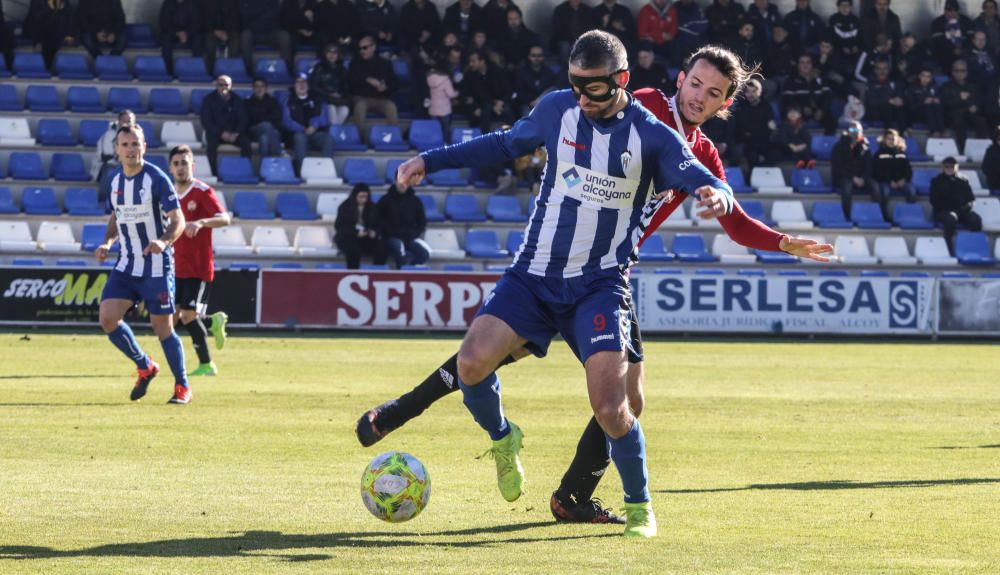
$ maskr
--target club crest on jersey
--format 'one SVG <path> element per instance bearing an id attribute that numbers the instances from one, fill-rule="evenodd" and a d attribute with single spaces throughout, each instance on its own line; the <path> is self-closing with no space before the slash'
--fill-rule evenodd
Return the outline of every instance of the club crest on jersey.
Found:
<path id="1" fill-rule="evenodd" d="M 563 179 L 566 184 L 569 188 L 573 188 L 581 183 L 581 179 L 579 174 L 576 168 L 571 168 L 562 174 Z"/>
<path id="2" fill-rule="evenodd" d="M 191 200 L 187 203 L 186 207 L 188 211 L 195 211 L 197 207 L 197 203 L 193 200 Z"/>
<path id="3" fill-rule="evenodd" d="M 627 171 L 632 159 L 632 155 L 629 150 L 625 150 L 620 156 L 620 160 L 623 172 Z"/>

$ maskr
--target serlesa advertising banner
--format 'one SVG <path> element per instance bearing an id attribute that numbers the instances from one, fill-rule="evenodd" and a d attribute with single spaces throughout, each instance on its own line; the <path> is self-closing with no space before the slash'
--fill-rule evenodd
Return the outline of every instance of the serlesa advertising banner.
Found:
<path id="1" fill-rule="evenodd" d="M 954 279 L 946 278 L 939 281 L 938 332 L 944 334 L 1000 335 L 1000 279 Z"/>
<path id="2" fill-rule="evenodd" d="M 674 275 L 669 276 L 650 274 L 633 278 L 634 294 L 643 332 L 769 332 L 881 334 L 930 334 L 934 280 L 929 278 L 831 277 L 761 277 Z"/>

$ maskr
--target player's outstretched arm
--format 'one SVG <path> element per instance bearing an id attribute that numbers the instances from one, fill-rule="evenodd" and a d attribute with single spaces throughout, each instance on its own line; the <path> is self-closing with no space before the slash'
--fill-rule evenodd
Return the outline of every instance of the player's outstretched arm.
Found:
<path id="1" fill-rule="evenodd" d="M 827 256 L 833 254 L 833 246 L 829 244 L 822 244 L 812 239 L 784 236 L 779 244 L 779 248 L 785 252 L 795 256 L 820 262 L 829 262 L 831 258 Z"/>

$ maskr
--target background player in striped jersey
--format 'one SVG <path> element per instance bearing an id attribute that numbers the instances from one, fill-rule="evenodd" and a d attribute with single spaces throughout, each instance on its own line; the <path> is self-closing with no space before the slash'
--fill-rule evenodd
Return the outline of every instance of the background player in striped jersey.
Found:
<path id="1" fill-rule="evenodd" d="M 195 376 L 213 376 L 219 373 L 207 346 L 206 337 L 210 331 L 213 335 L 217 349 L 222 349 L 226 340 L 226 325 L 229 317 L 222 310 L 206 317 L 207 306 L 214 278 L 214 263 L 212 241 L 212 229 L 226 226 L 231 223 L 230 215 L 223 209 L 213 188 L 200 180 L 193 178 L 194 162 L 193 152 L 188 145 L 173 147 L 169 154 L 170 170 L 186 222 L 184 233 L 175 241 L 177 317 L 190 336 L 200 364 L 190 375 Z"/>
<path id="2" fill-rule="evenodd" d="M 683 134 L 695 155 L 718 177 L 725 179 L 724 168 L 714 145 L 700 132 L 700 125 L 714 116 L 726 117 L 730 105 L 752 72 L 744 67 L 737 56 L 722 47 L 706 46 L 691 55 L 677 81 L 678 93 L 672 99 L 655 89 L 640 89 L 632 95 L 670 127 L 682 126 Z M 576 522 L 621 522 L 619 518 L 591 497 L 609 462 L 606 440 L 592 417 L 579 442 L 575 458 L 550 501 L 550 508 L 557 520 Z M 430 374 L 411 391 L 364 413 L 357 423 L 356 432 L 361 445 L 369 446 L 420 414 L 438 399 L 456 390 L 457 353 Z M 821 254 L 832 251 L 832 246 L 801 238 L 793 238 L 775 231 L 747 215 L 736 203 L 732 214 L 718 218 L 725 231 L 738 243 L 759 249 L 780 250 L 804 258 L 827 261 Z M 637 417 L 643 408 L 641 358 L 630 357 L 628 376 L 629 404 Z M 678 194 L 670 201 L 660 206 L 649 224 L 644 238 L 655 231 L 684 201 L 686 194 Z M 509 356 L 500 365 L 515 361 L 530 353 L 522 348 Z M 635 328 L 636 345 L 641 345 L 637 324 Z"/>
<path id="3" fill-rule="evenodd" d="M 185 221 L 171 180 L 157 167 L 142 160 L 147 146 L 142 128 L 136 124 L 119 128 L 115 147 L 122 165 L 112 173 L 105 186 L 112 214 L 108 223 L 105 240 L 94 252 L 98 260 L 104 261 L 116 239 L 120 242 L 120 252 L 103 290 L 99 311 L 100 324 L 113 344 L 136 364 L 138 377 L 129 399 L 136 401 L 145 395 L 149 384 L 159 371 L 159 366 L 142 350 L 129 326 L 121 319 L 135 303 L 142 301 L 150 315 L 150 320 L 175 378 L 174 392 L 169 403 L 186 404 L 192 399 L 188 384 L 182 343 L 173 329 L 174 297 L 174 271 L 171 245 L 183 232 Z"/>
<path id="4" fill-rule="evenodd" d="M 404 163 L 396 174 L 401 181 L 417 183 L 426 172 L 449 167 L 494 165 L 545 146 L 548 154 L 545 176 L 524 241 L 514 261 L 485 300 L 464 339 L 458 355 L 458 383 L 471 414 L 491 436 L 500 492 L 510 502 L 521 496 L 524 478 L 519 456 L 522 432 L 505 418 L 501 405 L 499 380 L 493 370 L 510 354 L 523 347 L 543 357 L 554 334 L 560 333 L 585 367 L 591 407 L 606 437 L 625 492 L 626 536 L 653 537 L 657 526 L 650 501 L 642 428 L 628 406 L 626 377 L 632 315 L 626 269 L 643 231 L 642 223 L 677 189 L 697 193 L 708 218 L 730 213 L 733 203 L 731 188 L 701 165 L 681 138 L 630 97 L 624 89 L 628 81 L 627 58 L 620 40 L 609 34 L 594 30 L 579 37 L 571 52 L 569 68 L 572 90 L 555 91 L 543 97 L 527 118 L 522 118 L 508 131 L 490 134 L 464 143 L 428 151 Z"/>

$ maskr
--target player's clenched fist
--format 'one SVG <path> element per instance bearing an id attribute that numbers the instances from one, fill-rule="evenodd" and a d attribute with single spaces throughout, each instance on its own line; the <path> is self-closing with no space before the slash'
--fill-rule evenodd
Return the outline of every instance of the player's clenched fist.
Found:
<path id="1" fill-rule="evenodd" d="M 417 185 L 425 178 L 425 164 L 423 158 L 418 155 L 408 160 L 399 166 L 396 176 L 397 183 L 403 188 L 406 188 Z"/>
<path id="2" fill-rule="evenodd" d="M 695 204 L 696 209 L 705 208 L 696 213 L 700 219 L 711 219 L 726 215 L 730 209 L 730 204 L 725 194 L 718 190 L 710 186 L 704 186 L 697 189 L 694 193 L 700 198 Z"/>

